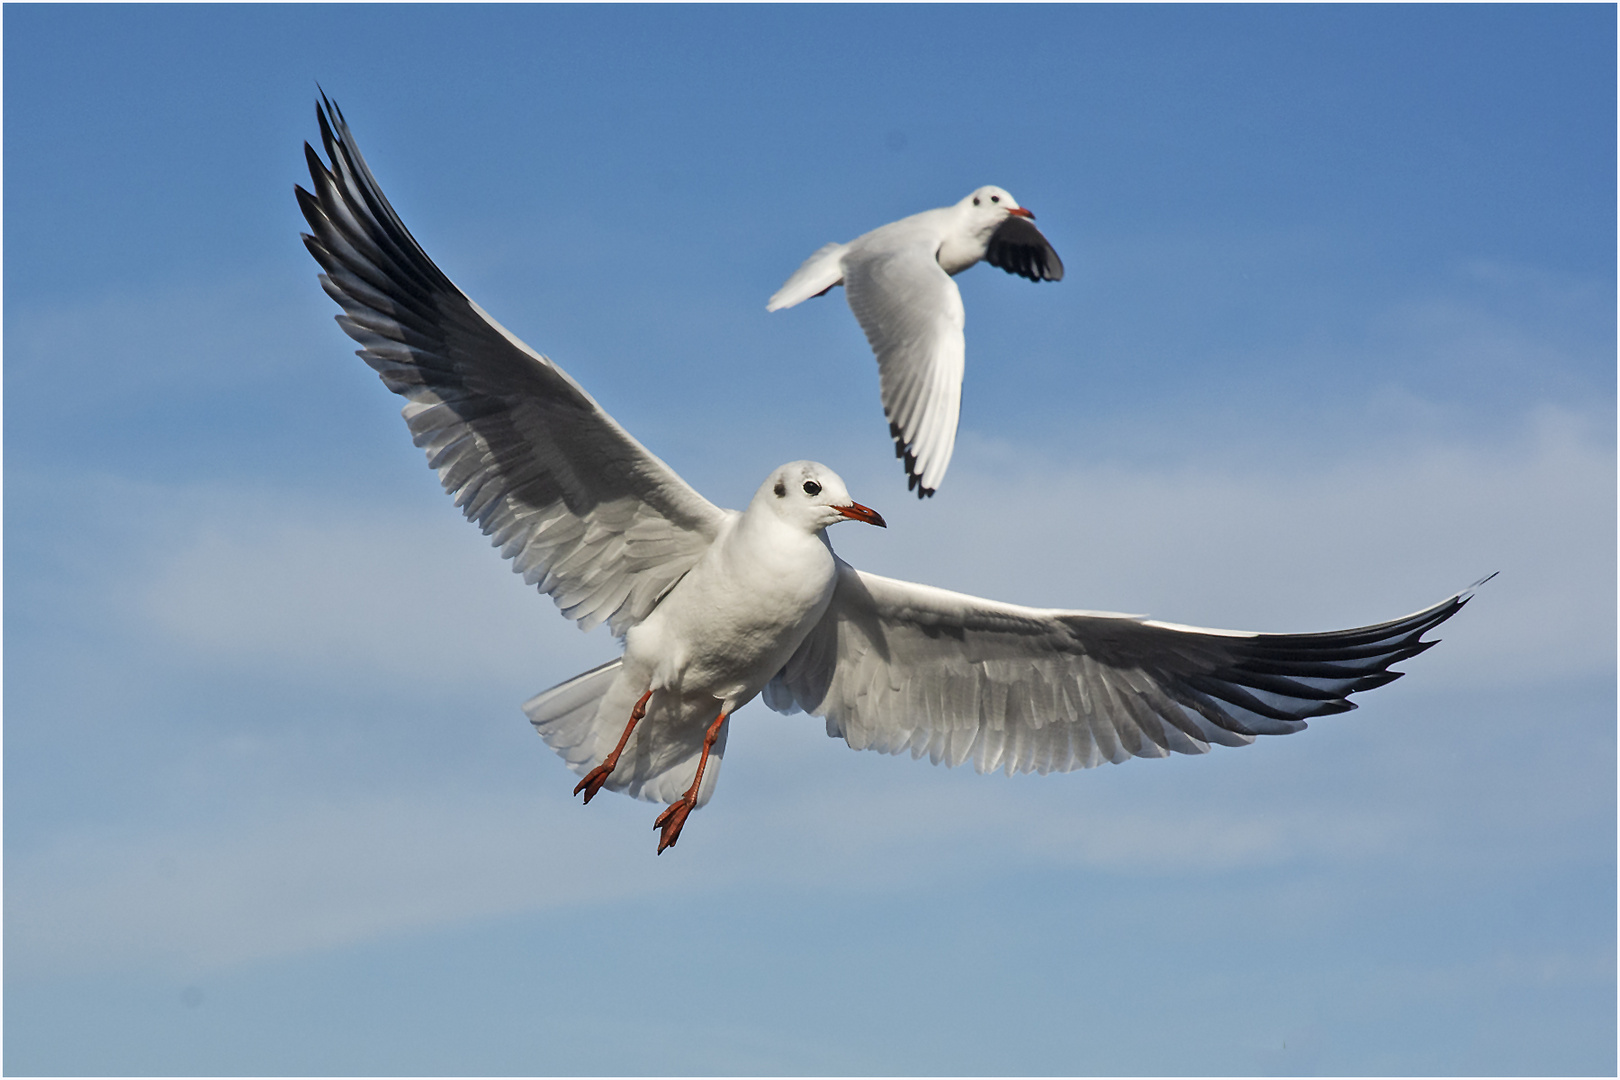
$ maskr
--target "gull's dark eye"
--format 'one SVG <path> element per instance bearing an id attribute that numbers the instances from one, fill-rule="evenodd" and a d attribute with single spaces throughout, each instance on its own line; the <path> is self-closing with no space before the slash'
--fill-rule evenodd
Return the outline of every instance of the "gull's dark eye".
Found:
<path id="1" fill-rule="evenodd" d="M 809 496 L 813 497 L 819 495 L 822 489 L 820 484 L 812 480 L 806 480 L 803 486 L 804 492 Z"/>
<path id="2" fill-rule="evenodd" d="M 999 203 L 999 196 L 991 196 L 991 201 L 995 203 Z"/>

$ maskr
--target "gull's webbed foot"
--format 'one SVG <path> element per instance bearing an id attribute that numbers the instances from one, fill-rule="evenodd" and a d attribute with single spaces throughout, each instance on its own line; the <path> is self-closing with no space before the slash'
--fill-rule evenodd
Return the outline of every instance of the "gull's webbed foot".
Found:
<path id="1" fill-rule="evenodd" d="M 726 718 L 726 713 L 722 711 L 709 726 L 705 733 L 701 754 L 693 782 L 682 798 L 669 806 L 655 821 L 654 829 L 662 829 L 657 854 L 676 843 L 686 819 L 696 806 L 705 769 L 711 752 Z"/>
<path id="2" fill-rule="evenodd" d="M 588 804 L 594 795 L 598 793 L 606 782 L 615 765 L 605 762 L 593 769 L 577 784 L 573 791 L 576 795 L 584 792 L 584 803 Z"/>
<path id="3" fill-rule="evenodd" d="M 667 848 L 675 845 L 685 822 L 696 803 L 687 795 L 665 809 L 655 821 L 653 828 L 662 830 L 659 841 L 657 852 L 659 855 Z"/>

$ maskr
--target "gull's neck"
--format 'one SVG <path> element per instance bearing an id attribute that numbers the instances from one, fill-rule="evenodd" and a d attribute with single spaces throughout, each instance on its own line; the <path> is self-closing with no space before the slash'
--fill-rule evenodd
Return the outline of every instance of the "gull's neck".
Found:
<path id="1" fill-rule="evenodd" d="M 947 215 L 943 235 L 936 257 L 941 267 L 949 274 L 956 274 L 980 261 L 986 254 L 990 237 L 999 223 L 995 216 L 985 214 L 978 208 L 968 203 L 945 208 Z"/>

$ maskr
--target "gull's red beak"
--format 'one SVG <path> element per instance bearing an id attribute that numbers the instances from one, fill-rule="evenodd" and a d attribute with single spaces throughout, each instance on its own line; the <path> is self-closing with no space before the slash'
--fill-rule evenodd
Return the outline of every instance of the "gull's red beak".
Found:
<path id="1" fill-rule="evenodd" d="M 858 503 L 853 502 L 848 506 L 838 506 L 833 508 L 848 519 L 860 521 L 880 527 L 886 528 L 886 523 L 880 514 L 870 508 Z"/>
<path id="2" fill-rule="evenodd" d="M 1030 211 L 1023 207 L 1016 207 L 1008 210 L 1009 216 L 1017 216 L 1027 218 L 1033 220 L 1036 216 Z"/>

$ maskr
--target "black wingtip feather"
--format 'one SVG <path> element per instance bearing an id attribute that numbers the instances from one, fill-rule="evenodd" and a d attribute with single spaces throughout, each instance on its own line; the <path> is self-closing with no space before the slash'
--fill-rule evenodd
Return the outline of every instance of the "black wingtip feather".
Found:
<path id="1" fill-rule="evenodd" d="M 1391 683 L 1403 677 L 1406 672 L 1386 670 L 1382 672 L 1362 677 L 1348 693 L 1362 693 Z"/>
<path id="2" fill-rule="evenodd" d="M 1256 652 L 1214 675 L 1257 690 L 1310 697 L 1315 695 L 1288 691 L 1287 680 L 1297 678 L 1353 679 L 1341 698 L 1307 715 L 1326 715 L 1357 707 L 1347 697 L 1387 685 L 1404 676 L 1405 672 L 1390 670 L 1392 666 L 1418 655 L 1438 644 L 1440 639 L 1420 640 L 1421 636 L 1455 615 L 1468 601 L 1467 591 L 1424 611 L 1376 626 L 1321 634 L 1261 636 L 1250 639 Z M 1364 661 L 1373 669 L 1355 675 L 1356 661 Z M 1252 703 L 1232 702 L 1253 709 Z"/>
<path id="3" fill-rule="evenodd" d="M 322 177 L 330 180 L 332 176 L 325 163 L 320 157 L 319 152 L 306 140 L 304 147 L 307 165 L 310 171 L 312 182 L 320 187 Z"/>
<path id="4" fill-rule="evenodd" d="M 919 499 L 933 496 L 936 488 L 920 487 L 921 478 L 916 469 L 916 457 L 907 444 L 897 425 L 891 420 L 889 424 L 891 436 L 895 442 L 896 457 L 902 459 L 908 479 L 908 491 L 915 490 Z"/>
<path id="5" fill-rule="evenodd" d="M 321 104 L 317 106 L 317 119 L 323 145 L 330 154 L 334 141 L 333 130 L 328 118 L 328 112 L 332 107 L 322 92 L 321 99 Z"/>
<path id="6" fill-rule="evenodd" d="M 314 227 L 313 218 L 323 213 L 318 198 L 300 185 L 295 185 L 295 198 L 307 221 Z M 302 234 L 306 241 L 313 238 L 308 234 Z"/>

